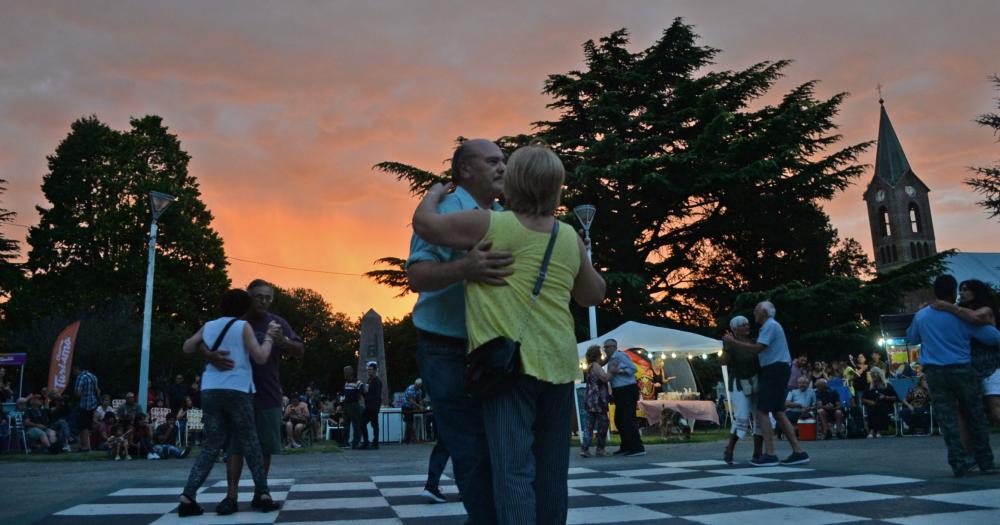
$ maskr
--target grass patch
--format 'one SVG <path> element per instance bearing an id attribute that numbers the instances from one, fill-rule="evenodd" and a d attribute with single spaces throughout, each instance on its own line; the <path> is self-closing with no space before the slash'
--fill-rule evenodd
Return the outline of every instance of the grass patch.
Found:
<path id="1" fill-rule="evenodd" d="M 726 429 L 716 428 L 717 429 L 697 430 L 688 437 L 680 435 L 666 437 L 655 435 L 642 436 L 641 439 L 644 445 L 686 443 L 695 443 L 712 442 L 727 439 L 730 430 Z M 620 446 L 620 437 L 613 433 L 606 446 Z M 575 436 L 571 440 L 572 446 L 576 447 L 580 445 L 579 437 Z"/>
<path id="2" fill-rule="evenodd" d="M 112 461 L 113 459 L 107 451 L 75 452 L 55 454 L 49 454 L 45 452 L 33 452 L 26 455 L 22 450 L 11 450 L 0 453 L 0 463 L 5 462 L 67 462 Z M 296 449 L 285 448 L 282 455 L 318 454 L 338 453 L 343 450 L 332 441 L 318 441 L 312 447 Z M 201 451 L 201 447 L 192 447 L 190 458 L 197 457 Z M 133 461 L 148 461 L 144 458 L 133 458 Z M 172 461 L 176 458 L 160 459 L 160 461 Z"/>

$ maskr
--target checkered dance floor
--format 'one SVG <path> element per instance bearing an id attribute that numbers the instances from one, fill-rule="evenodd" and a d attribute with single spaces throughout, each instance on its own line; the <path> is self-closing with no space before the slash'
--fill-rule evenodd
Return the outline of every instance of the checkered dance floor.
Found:
<path id="1" fill-rule="evenodd" d="M 699 524 L 712 525 L 886 523 L 906 525 L 1000 523 L 1000 489 L 988 489 L 950 481 L 932 481 L 887 475 L 838 475 L 809 468 L 730 466 L 715 460 L 638 464 L 624 470 L 614 468 L 600 469 L 600 460 L 594 460 L 594 468 L 571 468 L 569 524 Z M 180 519 L 176 513 L 176 498 L 182 488 L 178 485 L 142 485 L 116 491 L 98 500 L 64 509 L 37 522 L 58 525 L 111 524 L 116 525 L 258 523 L 353 525 L 446 525 L 464 523 L 464 512 L 452 481 L 443 481 L 442 490 L 451 501 L 441 504 L 426 504 L 420 496 L 425 475 L 270 480 L 274 499 L 285 502 L 282 511 L 264 514 L 250 510 L 252 483 L 242 481 L 240 512 L 230 516 L 217 516 L 211 511 L 224 494 L 225 481 L 215 482 L 203 490 L 198 501 L 207 509 L 204 516 Z"/>

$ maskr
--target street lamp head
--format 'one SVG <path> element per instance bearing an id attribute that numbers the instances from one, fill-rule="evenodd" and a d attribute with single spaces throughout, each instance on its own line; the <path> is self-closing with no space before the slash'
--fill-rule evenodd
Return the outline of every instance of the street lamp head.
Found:
<path id="1" fill-rule="evenodd" d="M 587 204 L 583 205 L 579 205 L 572 210 L 583 227 L 585 231 L 589 233 L 589 230 L 596 213 L 596 207 L 592 205 Z"/>
<path id="2" fill-rule="evenodd" d="M 150 196 L 153 218 L 155 222 L 160 216 L 171 203 L 177 199 L 174 196 L 156 191 L 150 191 L 149 196 Z"/>

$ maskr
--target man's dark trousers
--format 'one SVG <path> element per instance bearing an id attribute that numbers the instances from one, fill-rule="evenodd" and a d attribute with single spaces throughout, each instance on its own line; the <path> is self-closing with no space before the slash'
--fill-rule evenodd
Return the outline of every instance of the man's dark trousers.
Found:
<path id="1" fill-rule="evenodd" d="M 939 423 L 948 451 L 948 461 L 954 471 L 965 463 L 967 454 L 960 440 L 958 417 L 959 406 L 965 416 L 974 453 L 975 460 L 981 468 L 993 468 L 994 458 L 989 442 L 989 431 L 982 402 L 982 382 L 969 365 L 955 365 L 945 366 L 925 365 L 924 369 L 932 395 L 934 414 Z"/>
<path id="2" fill-rule="evenodd" d="M 375 446 L 378 446 L 379 442 L 379 421 L 380 407 L 377 406 L 373 408 L 366 406 L 363 414 L 362 433 L 362 439 L 365 444 L 369 443 L 367 427 L 370 424 L 372 428 L 372 439 L 371 443 Z"/>
<path id="3" fill-rule="evenodd" d="M 438 431 L 452 459 L 456 483 L 462 496 L 462 502 L 472 525 L 488 525 L 496 522 L 496 516 L 488 451 L 481 404 L 466 394 L 464 387 L 465 364 L 467 340 L 441 336 L 419 331 L 417 345 L 417 361 L 423 381 L 433 403 Z"/>
<path id="4" fill-rule="evenodd" d="M 349 402 L 344 404 L 344 417 L 346 425 L 350 427 L 351 431 L 351 444 L 352 448 L 358 448 L 360 441 L 362 432 L 364 432 L 364 425 L 362 421 L 362 414 L 360 406 L 358 402 Z"/>
<path id="5" fill-rule="evenodd" d="M 639 390 L 637 384 L 632 384 L 612 389 L 612 394 L 615 404 L 615 423 L 620 435 L 621 449 L 627 453 L 640 451 L 644 450 L 639 435 L 636 413 L 637 405 L 639 398 Z"/>

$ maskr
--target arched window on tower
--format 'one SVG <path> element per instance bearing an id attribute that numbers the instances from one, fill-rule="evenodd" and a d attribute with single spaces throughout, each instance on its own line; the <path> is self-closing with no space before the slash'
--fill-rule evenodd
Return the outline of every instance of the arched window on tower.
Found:
<path id="1" fill-rule="evenodd" d="M 918 254 L 917 245 L 916 243 L 911 242 L 909 246 L 910 248 L 911 259 L 913 260 L 917 260 L 919 258 Z"/>
<path id="2" fill-rule="evenodd" d="M 922 229 L 921 225 L 919 209 L 917 205 L 911 202 L 909 205 L 909 215 L 912 233 L 920 233 Z"/>
<path id="3" fill-rule="evenodd" d="M 891 258 L 892 262 L 894 262 L 898 261 L 898 254 L 897 249 L 895 244 L 894 243 L 891 247 Z"/>
<path id="4" fill-rule="evenodd" d="M 880 207 L 878 213 L 879 220 L 881 231 L 881 235 L 884 237 L 888 237 L 892 235 L 889 213 L 885 207 Z"/>

